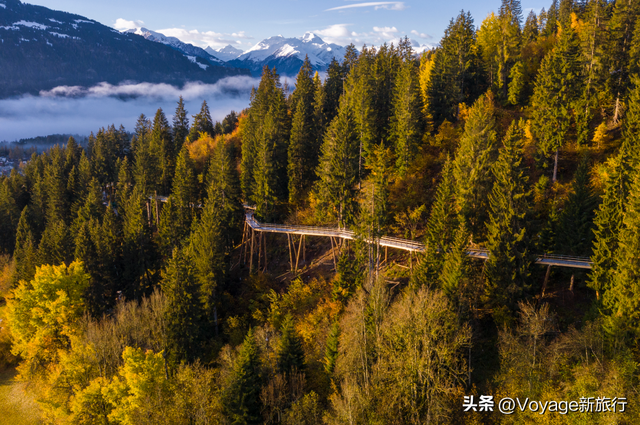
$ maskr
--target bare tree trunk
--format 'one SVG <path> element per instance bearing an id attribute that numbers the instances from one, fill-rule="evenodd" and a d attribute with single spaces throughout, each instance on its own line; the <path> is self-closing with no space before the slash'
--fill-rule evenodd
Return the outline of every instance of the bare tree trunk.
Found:
<path id="1" fill-rule="evenodd" d="M 556 149 L 555 155 L 554 166 L 553 177 L 552 182 L 555 183 L 557 179 L 558 160 L 559 154 L 559 149 Z"/>

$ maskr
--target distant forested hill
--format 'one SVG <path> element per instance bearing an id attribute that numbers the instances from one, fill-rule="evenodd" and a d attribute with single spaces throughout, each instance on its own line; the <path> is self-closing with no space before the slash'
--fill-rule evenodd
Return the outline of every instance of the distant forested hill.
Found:
<path id="1" fill-rule="evenodd" d="M 42 90 L 49 90 L 60 85 L 81 86 L 90 86 L 100 82 L 115 84 L 125 81 L 160 83 L 181 85 L 189 81 L 199 81 L 213 83 L 224 77 L 236 75 L 249 75 L 249 71 L 211 64 L 204 67 L 192 62 L 182 54 L 168 46 L 145 39 L 139 35 L 122 33 L 81 16 L 22 3 L 17 0 L 1 0 L 0 8 L 0 73 L 2 80 L 0 87 L 0 97 L 8 97 L 27 93 L 36 94 Z"/>

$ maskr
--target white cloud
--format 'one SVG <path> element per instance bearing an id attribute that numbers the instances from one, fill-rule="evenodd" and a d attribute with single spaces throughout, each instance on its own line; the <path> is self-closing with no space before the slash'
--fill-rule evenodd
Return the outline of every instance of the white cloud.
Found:
<path id="1" fill-rule="evenodd" d="M 324 29 L 312 31 L 317 34 L 325 41 L 329 43 L 342 44 L 350 44 L 352 37 L 358 35 L 354 32 L 350 32 L 348 28 L 351 24 L 334 24 Z"/>
<path id="2" fill-rule="evenodd" d="M 136 21 L 131 21 L 120 18 L 118 18 L 114 24 L 114 28 L 120 31 L 124 31 L 132 29 L 135 29 L 139 27 L 143 27 L 144 26 L 144 22 L 140 20 Z"/>
<path id="3" fill-rule="evenodd" d="M 424 33 L 421 33 L 415 30 L 412 30 L 411 33 L 412 34 L 418 37 L 425 39 L 430 39 L 433 37 L 428 34 Z"/>
<path id="4" fill-rule="evenodd" d="M 373 28 L 374 32 L 385 38 L 392 38 L 397 36 L 395 35 L 398 31 L 396 27 L 380 27 L 374 26 Z"/>
<path id="5" fill-rule="evenodd" d="M 204 48 L 210 46 L 213 48 L 223 47 L 229 44 L 239 46 L 243 43 L 239 40 L 254 38 L 249 36 L 243 31 L 228 34 L 211 31 L 204 31 L 202 32 L 196 29 L 192 30 L 187 30 L 183 28 L 169 28 L 156 31 L 166 36 L 175 37 L 183 42 Z"/>
<path id="6" fill-rule="evenodd" d="M 404 2 L 392 1 L 394 2 L 371 2 L 359 3 L 326 9 L 325 11 L 332 11 L 349 9 L 354 8 L 373 7 L 375 11 L 379 9 L 396 10 L 404 10 L 406 7 Z"/>

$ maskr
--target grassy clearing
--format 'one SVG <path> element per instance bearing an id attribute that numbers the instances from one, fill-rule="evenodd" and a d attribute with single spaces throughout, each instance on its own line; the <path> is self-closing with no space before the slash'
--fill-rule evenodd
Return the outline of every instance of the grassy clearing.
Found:
<path id="1" fill-rule="evenodd" d="M 14 379 L 17 373 L 13 368 L 0 373 L 0 425 L 31 425 L 44 423 L 40 419 L 40 410 L 25 382 L 19 382 Z"/>

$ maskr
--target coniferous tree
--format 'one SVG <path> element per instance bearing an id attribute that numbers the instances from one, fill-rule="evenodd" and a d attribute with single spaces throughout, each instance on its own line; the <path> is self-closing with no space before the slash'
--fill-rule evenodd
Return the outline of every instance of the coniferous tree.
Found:
<path id="1" fill-rule="evenodd" d="M 189 121 L 182 96 L 180 96 L 176 110 L 173 119 L 173 126 L 172 130 L 173 134 L 173 148 L 174 152 L 180 152 L 185 141 L 189 133 Z"/>
<path id="2" fill-rule="evenodd" d="M 336 322 L 331 326 L 327 340 L 326 345 L 324 361 L 325 366 L 325 370 L 328 375 L 332 375 L 334 371 L 336 363 L 337 358 L 339 353 L 339 344 L 340 328 L 339 323 Z"/>
<path id="3" fill-rule="evenodd" d="M 262 404 L 260 398 L 260 389 L 263 381 L 262 374 L 262 367 L 258 349 L 253 330 L 250 330 L 247 335 L 239 353 L 234 369 L 231 384 L 227 387 L 224 397 L 225 410 L 229 420 L 234 424 L 262 424 L 261 411 Z"/>
<path id="4" fill-rule="evenodd" d="M 43 234 L 38 247 L 38 260 L 39 264 L 52 265 L 70 264 L 72 260 L 73 248 L 73 241 L 68 227 L 63 220 L 55 220 L 48 223 Z"/>
<path id="5" fill-rule="evenodd" d="M 601 295 L 607 292 L 611 286 L 619 242 L 619 235 L 622 224 L 624 207 L 623 203 L 628 193 L 622 161 L 622 155 L 610 159 L 607 165 L 608 171 L 608 177 L 605 183 L 605 187 L 601 202 L 594 219 L 594 237 L 593 253 L 591 257 L 592 269 L 589 275 L 589 286 L 596 291 L 596 295 L 600 300 Z"/>
<path id="6" fill-rule="evenodd" d="M 14 199 L 11 193 L 9 179 L 0 179 L 0 253 L 9 254 L 13 253 L 14 245 L 16 238 L 16 232 L 20 215 Z"/>
<path id="7" fill-rule="evenodd" d="M 310 60 L 306 57 L 296 79 L 296 89 L 292 95 L 292 105 L 293 119 L 288 150 L 288 181 L 289 201 L 292 205 L 300 206 L 306 198 L 307 193 L 313 182 L 313 170 L 317 167 L 318 149 L 316 142 L 316 131 L 314 119 L 314 95 L 315 89 L 311 74 L 312 70 Z"/>
<path id="8" fill-rule="evenodd" d="M 512 69 L 518 58 L 520 52 L 521 38 L 522 8 L 519 0 L 503 0 L 499 12 L 500 35 L 499 56 L 500 60 L 499 73 L 499 86 L 501 89 L 501 95 L 503 99 L 508 99 L 508 90 L 510 83 L 510 77 Z"/>
<path id="9" fill-rule="evenodd" d="M 173 182 L 173 187 L 171 195 L 172 200 L 172 204 L 175 209 L 177 222 L 167 224 L 176 227 L 181 239 L 188 235 L 193 219 L 195 218 L 198 204 L 198 187 L 196 173 L 194 165 L 189 155 L 188 149 L 184 146 L 178 157 Z"/>
<path id="10" fill-rule="evenodd" d="M 434 121 L 436 127 L 446 119 L 457 120 L 459 114 L 458 105 L 464 103 L 471 104 L 482 90 L 479 77 L 480 69 L 476 50 L 475 29 L 471 15 L 462 11 L 455 21 L 451 20 L 434 58 L 433 76 L 429 92 L 429 104 Z"/>
<path id="11" fill-rule="evenodd" d="M 28 205 L 22 211 L 17 225 L 15 248 L 13 257 L 16 264 L 16 268 L 13 280 L 14 285 L 23 280 L 29 282 L 35 274 L 35 267 L 39 265 L 37 255 L 37 244 L 32 227 L 30 206 Z"/>
<path id="12" fill-rule="evenodd" d="M 175 153 L 173 149 L 173 143 L 171 129 L 165 115 L 161 108 L 159 108 L 154 118 L 150 138 L 149 147 L 151 154 L 154 158 L 153 162 L 156 167 L 155 173 L 152 177 L 157 184 L 157 188 L 161 194 L 168 194 L 171 187 L 171 182 L 173 177 L 175 164 Z"/>
<path id="13" fill-rule="evenodd" d="M 190 257 L 185 251 L 179 248 L 175 248 L 166 268 L 163 272 L 161 284 L 162 290 L 167 298 L 167 307 L 165 313 L 165 319 L 167 323 L 167 349 L 175 361 L 192 361 L 199 357 L 203 337 L 206 330 L 202 328 L 202 317 L 203 313 L 198 290 L 198 284 L 195 277 L 194 268 Z"/>
<path id="14" fill-rule="evenodd" d="M 524 132 L 522 126 L 514 121 L 507 132 L 498 159 L 492 168 L 495 181 L 489 197 L 491 209 L 488 225 L 488 239 L 487 244 L 490 254 L 485 269 L 487 280 L 486 294 L 491 303 L 497 306 L 515 307 L 515 301 L 529 289 L 529 268 L 532 262 L 529 241 L 530 237 L 527 231 L 528 214 L 530 207 L 530 192 L 527 187 L 528 183 L 525 166 L 522 162 L 524 154 Z"/>
<path id="15" fill-rule="evenodd" d="M 571 27 L 562 27 L 557 47 L 545 57 L 539 71 L 532 101 L 533 113 L 533 129 L 539 141 L 538 147 L 543 157 L 547 158 L 555 152 L 553 172 L 553 183 L 557 179 L 558 152 L 565 142 L 571 123 L 572 110 L 581 90 L 578 72 L 578 46 L 574 31 Z"/>
<path id="16" fill-rule="evenodd" d="M 451 249 L 447 251 L 443 254 L 443 261 L 441 274 L 439 276 L 439 281 L 442 289 L 452 302 L 459 305 L 461 298 L 460 288 L 464 285 L 464 280 L 469 278 L 469 264 L 470 260 L 467 253 L 469 238 L 469 234 L 463 224 L 456 230 Z"/>
<path id="17" fill-rule="evenodd" d="M 237 243 L 240 242 L 242 224 L 244 220 L 244 212 L 241 200 L 240 180 L 231 156 L 230 147 L 225 141 L 217 145 L 214 151 L 212 160 L 208 172 L 208 180 L 207 198 L 210 202 L 214 202 L 220 210 L 221 214 L 221 219 L 225 226 L 224 236 L 226 249 L 229 253 Z"/>
<path id="18" fill-rule="evenodd" d="M 331 122 L 338 112 L 340 96 L 342 96 L 344 89 L 344 81 L 346 77 L 345 66 L 343 66 L 334 58 L 333 58 L 327 71 L 327 77 L 324 88 L 324 91 L 326 95 L 325 105 L 326 117 L 326 121 L 327 125 Z"/>
<path id="19" fill-rule="evenodd" d="M 316 186 L 316 194 L 323 214 L 329 214 L 337 219 L 339 227 L 344 227 L 352 218 L 354 211 L 355 186 L 358 175 L 358 142 L 356 134 L 356 126 L 352 111 L 348 103 L 343 100 L 338 115 L 332 122 L 327 131 L 321 150 L 320 162 L 316 172 L 318 179 Z"/>
<path id="20" fill-rule="evenodd" d="M 635 341 L 640 335 L 640 173 L 636 172 L 626 204 L 618 241 L 618 248 L 615 254 L 615 261 L 616 265 L 610 289 L 604 293 L 603 299 L 604 305 L 607 309 L 607 317 L 606 326 L 608 330 L 616 335 L 626 336 Z"/>
<path id="21" fill-rule="evenodd" d="M 422 126 L 419 89 L 416 66 L 411 59 L 402 64 L 396 80 L 393 98 L 391 125 L 390 134 L 394 146 L 396 158 L 396 167 L 400 176 L 404 176 L 412 160 L 416 155 L 423 130 Z"/>
<path id="22" fill-rule="evenodd" d="M 488 195 L 491 190 L 492 175 L 491 169 L 495 156 L 497 135 L 495 129 L 495 121 L 492 95 L 483 95 L 474 104 L 470 110 L 465 126 L 465 130 L 460 142 L 453 165 L 453 175 L 456 183 L 455 196 L 461 219 L 472 235 L 474 241 L 478 241 L 483 239 L 485 223 L 489 212 Z"/>
<path id="23" fill-rule="evenodd" d="M 556 252 L 564 255 L 581 256 L 590 256 L 593 237 L 593 221 L 595 209 L 597 205 L 596 200 L 591 191 L 589 186 L 588 165 L 588 157 L 584 155 L 577 170 L 573 184 L 573 191 L 569 196 L 565 205 L 559 217 L 558 228 L 556 232 Z"/>
<path id="24" fill-rule="evenodd" d="M 522 34 L 522 41 L 524 46 L 534 41 L 538 38 L 539 33 L 538 22 L 538 18 L 533 10 L 530 10 L 525 22 Z"/>
<path id="25" fill-rule="evenodd" d="M 451 160 L 447 158 L 436 193 L 435 198 L 426 227 L 425 244 L 425 251 L 421 258 L 417 268 L 412 277 L 412 282 L 423 285 L 434 286 L 442 271 L 445 256 L 454 241 L 454 234 L 458 226 L 455 197 L 455 184 L 453 176 L 453 165 Z"/>
<path id="26" fill-rule="evenodd" d="M 317 149 L 317 153 L 319 156 L 319 149 L 322 144 L 323 137 L 327 127 L 333 117 L 329 117 L 327 99 L 326 86 L 323 84 L 318 72 L 316 72 L 313 79 L 314 89 L 314 117 L 315 139 L 314 143 Z"/>
<path id="27" fill-rule="evenodd" d="M 188 136 L 188 141 L 193 142 L 199 138 L 201 133 L 205 133 L 212 137 L 215 135 L 214 127 L 206 100 L 204 100 L 202 104 L 201 109 L 199 113 L 193 116 L 193 122 L 190 129 Z"/>
<path id="28" fill-rule="evenodd" d="M 288 315 L 285 319 L 282 325 L 282 332 L 277 351 L 277 368 L 278 372 L 287 375 L 297 372 L 302 372 L 305 368 L 305 360 L 301 337 L 297 333 L 294 326 L 294 322 L 292 316 Z"/>

